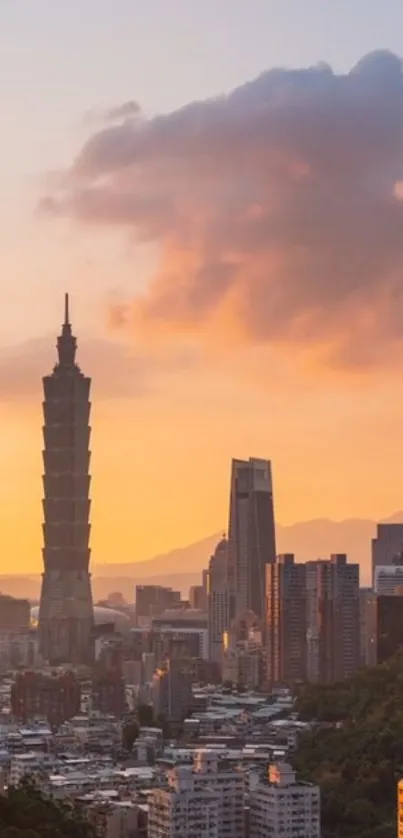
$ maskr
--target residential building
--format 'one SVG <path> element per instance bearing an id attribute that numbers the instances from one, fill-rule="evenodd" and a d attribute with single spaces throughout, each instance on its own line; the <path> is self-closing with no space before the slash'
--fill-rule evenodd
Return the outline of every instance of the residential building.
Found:
<path id="1" fill-rule="evenodd" d="M 223 650 L 223 635 L 229 628 L 230 591 L 228 581 L 228 540 L 224 537 L 218 544 L 209 562 L 208 577 L 208 627 L 209 649 L 209 659 L 221 665 Z"/>
<path id="2" fill-rule="evenodd" d="M 16 788 L 26 777 L 37 780 L 38 784 L 46 777 L 47 773 L 56 770 L 57 761 L 53 756 L 41 753 L 30 751 L 18 754 L 13 754 L 11 757 L 8 778 L 9 785 Z"/>
<path id="3" fill-rule="evenodd" d="M 105 671 L 103 672 L 96 672 L 92 680 L 92 709 L 103 714 L 111 714 L 118 718 L 122 717 L 127 708 L 126 705 L 125 682 L 122 673 L 115 671 Z"/>
<path id="4" fill-rule="evenodd" d="M 192 699 L 192 681 L 191 674 L 188 670 L 186 661 L 177 660 L 167 660 L 162 668 L 157 669 L 153 676 L 151 684 L 151 695 L 154 717 L 163 716 L 168 722 L 181 723 L 185 718 L 191 707 Z"/>
<path id="5" fill-rule="evenodd" d="M 258 690 L 262 686 L 263 680 L 263 651 L 261 645 L 258 646 L 250 641 L 239 642 L 234 646 L 224 647 L 222 663 L 222 682 L 229 683 L 248 690 Z"/>
<path id="6" fill-rule="evenodd" d="M 14 597 L 3 594 L 0 594 L 0 632 L 28 632 L 30 625 L 30 604 L 28 600 Z"/>
<path id="7" fill-rule="evenodd" d="M 377 597 L 377 663 L 383 663 L 395 655 L 399 650 L 403 649 L 403 596 L 390 595 L 392 596 L 381 596 Z"/>
<path id="8" fill-rule="evenodd" d="M 243 771 L 224 759 L 220 759 L 216 751 L 207 749 L 200 749 L 195 752 L 194 757 L 193 769 L 195 781 L 195 788 L 201 792 L 205 789 L 212 788 L 220 795 L 220 802 L 218 814 L 218 838 L 244 838 L 245 831 L 244 814 L 244 796 L 245 792 Z"/>
<path id="9" fill-rule="evenodd" d="M 308 783 L 298 782 L 291 766 L 285 763 L 280 763 L 276 765 L 270 765 L 267 779 L 257 785 L 250 795 L 250 825 L 249 838 L 309 838 L 320 838 L 321 831 L 320 822 L 320 790 L 318 786 Z"/>
<path id="10" fill-rule="evenodd" d="M 266 646 L 267 656 L 266 675 L 268 684 L 291 685 L 305 681 L 307 676 L 307 619 L 306 568 L 305 564 L 297 564 L 293 554 L 279 555 L 276 562 L 267 564 L 266 569 Z"/>
<path id="11" fill-rule="evenodd" d="M 224 633 L 222 665 L 222 680 L 250 690 L 260 689 L 264 680 L 263 672 L 264 668 L 263 647 L 263 635 L 260 622 L 252 612 L 247 612 L 241 620 L 233 621 L 230 629 Z"/>
<path id="12" fill-rule="evenodd" d="M 152 622 L 153 636 L 152 648 L 156 655 L 157 662 L 161 662 L 166 657 L 171 657 L 172 644 L 181 641 L 187 648 L 187 655 L 193 657 L 200 657 L 207 660 L 209 655 L 208 632 L 208 618 L 207 613 L 188 608 L 186 609 L 170 609 L 153 618 Z"/>
<path id="13" fill-rule="evenodd" d="M 40 662 L 40 657 L 38 653 L 38 646 L 35 630 L 25 630 L 17 629 L 15 630 L 4 630 L 0 631 L 0 666 L 4 669 L 10 668 L 15 669 L 22 666 L 31 668 Z"/>
<path id="14" fill-rule="evenodd" d="M 260 459 L 251 458 L 247 461 L 239 460 L 232 460 L 228 539 L 228 577 L 231 594 L 230 617 L 241 618 L 245 612 L 251 611 L 262 621 L 265 617 L 266 564 L 275 561 L 276 553 L 271 462 Z"/>
<path id="15" fill-rule="evenodd" d="M 196 585 L 190 587 L 189 592 L 189 603 L 191 609 L 200 610 L 206 612 L 207 608 L 207 600 L 206 591 L 204 585 Z"/>
<path id="16" fill-rule="evenodd" d="M 45 718 L 53 726 L 58 726 L 79 713 L 81 693 L 79 682 L 72 671 L 50 674 L 33 671 L 26 671 L 17 675 L 11 691 L 11 706 L 13 715 L 24 722 L 37 718 Z"/>
<path id="17" fill-rule="evenodd" d="M 203 749 L 195 751 L 193 765 L 179 765 L 167 772 L 168 790 L 154 790 L 149 799 L 149 838 L 162 838 L 167 835 L 172 838 L 176 836 L 193 835 L 198 838 L 244 838 L 244 776 L 242 770 L 231 767 L 224 760 L 220 760 L 216 751 Z"/>
<path id="18" fill-rule="evenodd" d="M 147 622 L 153 616 L 163 612 L 164 610 L 178 606 L 181 602 L 181 595 L 179 591 L 174 591 L 173 589 L 157 585 L 137 585 L 135 589 L 135 606 L 136 616 L 139 624 L 143 621 Z"/>
<path id="19" fill-rule="evenodd" d="M 360 666 L 359 597 L 359 565 L 347 563 L 347 557 L 343 554 L 334 554 L 327 560 L 312 561 L 306 564 L 307 602 L 307 670 L 308 680 L 315 683 L 331 683 L 352 676 Z"/>
<path id="20" fill-rule="evenodd" d="M 9 667 L 16 668 L 20 666 L 27 666 L 32 667 L 37 663 L 38 651 L 35 633 L 32 629 L 31 622 L 31 610 L 29 601 L 25 599 L 12 597 L 4 594 L 0 594 L 0 667 L 5 668 Z"/>
<path id="21" fill-rule="evenodd" d="M 169 775 L 168 788 L 164 789 L 154 789 L 149 796 L 148 801 L 149 806 L 148 819 L 148 838 L 184 838 L 184 836 L 193 836 L 199 838 L 219 838 L 218 823 L 219 817 L 220 795 L 212 789 L 208 787 L 201 789 L 197 786 L 191 766 L 179 766 Z"/>
<path id="22" fill-rule="evenodd" d="M 370 667 L 376 665 L 377 649 L 377 600 L 375 592 L 372 588 L 360 588 L 359 595 L 360 621 L 360 665 L 364 667 Z"/>
<path id="23" fill-rule="evenodd" d="M 385 565 L 392 565 L 396 560 L 399 561 L 403 553 L 403 523 L 382 523 L 377 525 L 377 535 L 372 541 L 372 586 L 375 587 L 375 571 L 377 567 Z"/>
<path id="24" fill-rule="evenodd" d="M 126 704 L 125 682 L 123 674 L 123 644 L 121 639 L 114 638 L 104 641 L 101 647 L 99 656 L 94 665 L 93 671 L 91 701 L 92 699 L 92 709 L 104 714 L 110 714 L 120 718 L 127 709 Z"/>
<path id="25" fill-rule="evenodd" d="M 86 808 L 85 813 L 88 821 L 94 829 L 95 835 L 99 838 L 129 838 L 132 836 L 137 836 L 137 832 L 139 820 L 139 809 L 135 802 L 129 800 L 96 801 Z"/>
<path id="26" fill-rule="evenodd" d="M 142 654 L 141 662 L 143 669 L 143 679 L 145 683 L 149 682 L 151 681 L 156 668 L 156 657 L 154 653 L 150 652 L 146 652 Z"/>
<path id="27" fill-rule="evenodd" d="M 58 359 L 52 373 L 43 379 L 44 447 L 43 456 L 44 468 L 43 485 L 44 491 L 43 558 L 44 566 L 39 615 L 39 645 L 42 656 L 51 664 L 69 663 L 78 664 L 91 664 L 93 659 L 93 607 L 89 569 L 90 555 L 89 541 L 90 529 L 89 469 L 90 459 L 89 443 L 90 437 L 90 378 L 84 376 L 75 360 L 77 344 L 70 322 L 68 296 L 66 294 L 64 323 L 57 343 Z"/>

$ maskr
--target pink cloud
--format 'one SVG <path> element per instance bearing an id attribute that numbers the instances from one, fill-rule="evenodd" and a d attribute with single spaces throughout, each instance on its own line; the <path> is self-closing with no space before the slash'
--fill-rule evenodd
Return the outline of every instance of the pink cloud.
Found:
<path id="1" fill-rule="evenodd" d="M 148 119 L 136 113 L 136 119 L 126 118 L 91 135 L 55 192 L 45 199 L 51 212 L 70 214 L 82 223 L 123 228 L 142 240 L 156 242 L 160 248 L 160 264 L 145 293 L 112 313 L 117 327 L 169 338 L 178 332 L 188 334 L 208 344 L 227 339 L 262 345 L 290 344 L 319 353 L 325 363 L 362 366 L 381 361 L 402 338 L 403 308 L 403 79 L 401 60 L 385 51 L 365 56 L 351 72 L 337 76 L 325 64 L 305 70 L 273 70 L 218 99 L 192 103 L 173 113 Z"/>

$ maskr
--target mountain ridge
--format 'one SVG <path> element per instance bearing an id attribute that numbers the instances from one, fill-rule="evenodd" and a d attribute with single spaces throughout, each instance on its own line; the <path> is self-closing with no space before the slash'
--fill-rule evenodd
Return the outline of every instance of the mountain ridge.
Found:
<path id="1" fill-rule="evenodd" d="M 318 518 L 287 525 L 276 524 L 276 545 L 278 553 L 290 552 L 296 554 L 296 561 L 305 561 L 318 558 L 326 558 L 333 552 L 345 552 L 351 561 L 356 561 L 360 564 L 369 565 L 371 552 L 371 539 L 375 536 L 377 523 L 403 523 L 403 510 L 379 521 L 363 518 L 351 518 L 335 521 L 329 518 Z M 206 567 L 217 542 L 222 538 L 222 530 L 184 547 L 178 548 L 152 558 L 138 562 L 126 562 L 117 564 L 103 563 L 93 567 L 94 574 L 106 576 L 125 573 L 129 570 L 138 577 L 143 577 L 143 570 L 149 575 L 167 571 L 168 563 L 172 574 L 183 572 L 182 560 L 186 559 L 187 569 L 190 565 L 192 571 L 201 571 Z"/>
<path id="2" fill-rule="evenodd" d="M 173 587 L 187 596 L 189 586 L 200 583 L 202 570 L 206 568 L 217 543 L 222 537 L 222 530 L 193 543 L 139 562 L 132 562 L 96 564 L 92 566 L 92 581 L 95 601 L 106 598 L 111 591 L 121 591 L 128 601 L 133 601 L 135 584 L 156 584 Z M 379 521 L 362 518 L 352 518 L 336 521 L 326 518 L 319 518 L 288 525 L 276 524 L 276 545 L 278 553 L 294 553 L 298 562 L 329 557 L 331 553 L 346 553 L 350 561 L 360 563 L 362 585 L 370 584 L 371 540 L 375 535 L 377 523 L 403 523 L 403 510 L 392 515 Z M 30 599 L 38 599 L 41 579 L 40 574 L 0 575 L 0 591 L 16 596 L 24 596 Z"/>

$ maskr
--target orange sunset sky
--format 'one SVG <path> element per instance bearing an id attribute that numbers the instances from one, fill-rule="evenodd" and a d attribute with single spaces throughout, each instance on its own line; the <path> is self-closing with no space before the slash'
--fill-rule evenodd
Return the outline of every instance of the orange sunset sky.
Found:
<path id="1" fill-rule="evenodd" d="M 351 5 L 342 0 L 336 10 L 318 1 L 233 3 L 232 18 L 201 3 L 151 1 L 135 12 L 132 2 L 71 4 L 67 10 L 39 0 L 30 19 L 22 1 L 0 11 L 0 59 L 5 119 L 0 178 L 0 280 L 2 323 L 0 366 L 0 515 L 1 573 L 41 571 L 41 376 L 51 370 L 63 313 L 63 292 L 71 294 L 71 315 L 83 371 L 92 377 L 93 564 L 142 560 L 227 528 L 230 457 L 263 457 L 273 460 L 276 520 L 284 524 L 309 518 L 384 517 L 403 508 L 403 76 L 396 35 L 403 24 L 403 8 L 351 19 Z"/>

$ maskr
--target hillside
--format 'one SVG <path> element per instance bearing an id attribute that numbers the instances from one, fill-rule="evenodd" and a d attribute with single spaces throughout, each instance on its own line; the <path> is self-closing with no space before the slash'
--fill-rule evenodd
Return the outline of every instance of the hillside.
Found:
<path id="1" fill-rule="evenodd" d="M 90 823 L 84 818 L 75 804 L 70 802 L 52 800 L 26 781 L 17 788 L 9 787 L 0 797 L 0 838 L 57 838 L 95 838 L 95 832 Z"/>
<path id="2" fill-rule="evenodd" d="M 314 730 L 302 736 L 295 757 L 294 764 L 301 777 L 321 784 L 323 838 L 367 838 L 371 835 L 380 838 L 394 838 L 396 831 L 396 800 L 397 782 L 403 775 L 403 652 L 387 663 L 363 672 L 343 683 L 324 687 L 305 687 L 301 692 L 296 705 L 301 719 L 341 723 L 339 727 L 331 726 Z"/>

